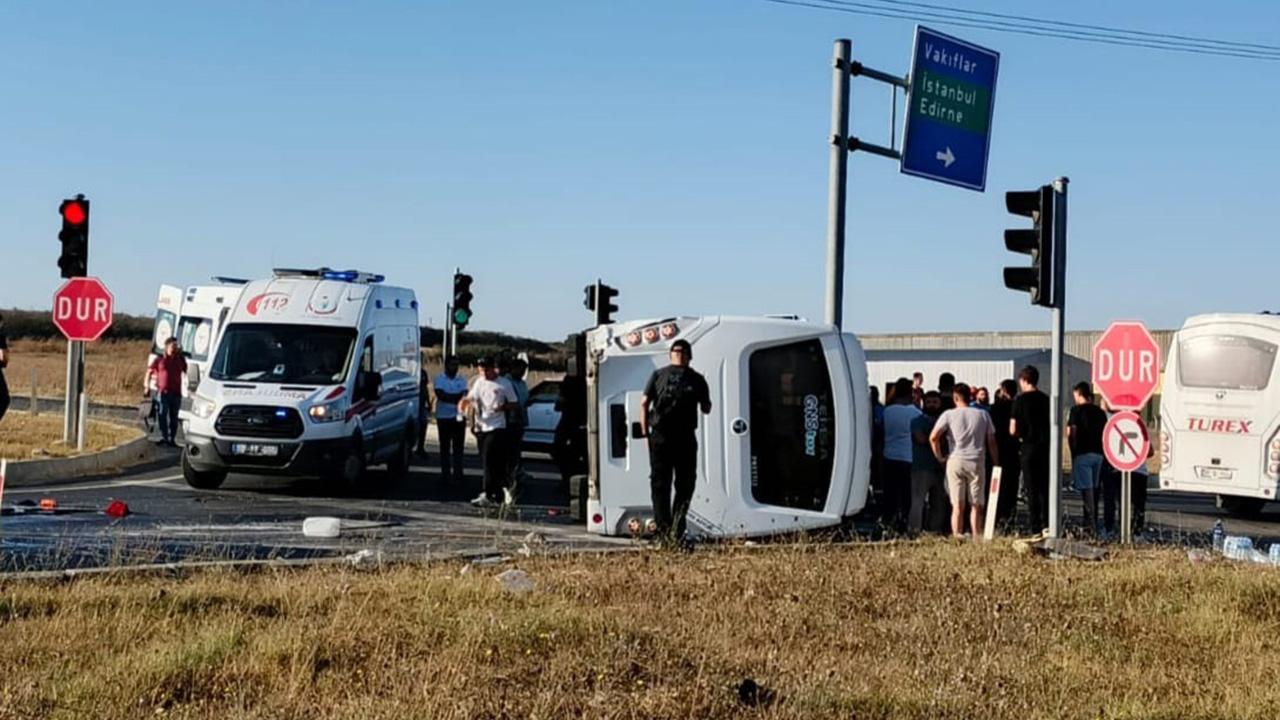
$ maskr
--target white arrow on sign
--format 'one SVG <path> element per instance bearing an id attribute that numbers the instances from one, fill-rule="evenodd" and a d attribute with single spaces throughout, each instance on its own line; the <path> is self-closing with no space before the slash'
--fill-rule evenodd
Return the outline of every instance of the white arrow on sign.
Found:
<path id="1" fill-rule="evenodd" d="M 949 145 L 944 152 L 940 151 L 936 153 L 936 159 L 944 163 L 944 167 L 949 168 L 951 164 L 955 161 L 955 157 L 952 152 Z"/>

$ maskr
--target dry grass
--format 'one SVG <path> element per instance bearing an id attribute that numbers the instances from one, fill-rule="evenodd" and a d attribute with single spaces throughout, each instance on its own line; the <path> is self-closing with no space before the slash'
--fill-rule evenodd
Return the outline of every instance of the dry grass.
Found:
<path id="1" fill-rule="evenodd" d="M 113 341 L 86 344 L 86 391 L 92 402 L 128 405 L 136 404 L 142 400 L 143 382 L 150 346 L 148 341 Z M 14 395 L 30 396 L 32 384 L 32 371 L 36 373 L 38 393 L 41 397 L 61 397 L 65 394 L 66 346 L 64 341 L 17 340 L 12 342 L 11 360 L 5 376 Z M 559 377 L 563 374 L 531 371 L 526 379 L 531 387 L 540 380 Z M 443 370 L 437 353 L 428 356 L 427 370 L 432 378 Z M 462 374 L 470 376 L 469 368 Z"/>
<path id="2" fill-rule="evenodd" d="M 209 572 L 181 580 L 128 577 L 56 583 L 6 582 L 0 587 L 0 717 L 385 718 L 655 718 L 913 718 L 1276 717 L 1280 688 L 1267 678 L 1280 660 L 1280 577 L 1264 568 L 1190 564 L 1176 551 L 1129 553 L 1102 564 L 1060 563 L 1015 555 L 1006 545 L 987 547 L 928 541 L 900 545 L 800 546 L 522 561 L 539 588 L 527 595 L 506 595 L 492 577 L 499 569 L 475 569 L 461 576 L 457 564 L 362 573 L 351 570 Z M 744 708 L 735 689 L 748 676 L 777 695 L 761 708 Z"/>
<path id="3" fill-rule="evenodd" d="M 104 341 L 86 344 L 86 391 L 91 401 L 118 404 L 135 404 L 142 399 L 143 380 L 151 344 L 145 341 Z M 66 343 L 62 341 L 15 340 L 11 344 L 10 363 L 5 372 L 11 393 L 29 397 L 32 385 L 32 372 L 36 373 L 38 393 L 41 397 L 61 397 L 65 394 L 66 366 Z"/>
<path id="4" fill-rule="evenodd" d="M 0 457 L 12 459 L 27 459 L 35 457 L 65 457 L 79 454 L 73 445 L 62 444 L 64 420 L 62 415 L 49 413 L 33 416 L 23 412 L 10 411 L 0 422 Z M 141 436 L 140 430 L 98 421 L 90 421 L 86 436 L 86 452 L 95 452 L 106 449 Z"/>

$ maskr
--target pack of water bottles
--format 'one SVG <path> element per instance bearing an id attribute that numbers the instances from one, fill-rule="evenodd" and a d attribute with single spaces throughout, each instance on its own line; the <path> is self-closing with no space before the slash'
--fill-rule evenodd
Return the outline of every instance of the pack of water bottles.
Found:
<path id="1" fill-rule="evenodd" d="M 1269 546 L 1267 554 L 1263 552 L 1254 546 L 1250 537 L 1226 535 L 1222 521 L 1218 520 L 1215 524 L 1213 530 L 1213 545 L 1214 551 L 1229 559 L 1276 566 L 1280 566 L 1280 542 L 1273 543 Z"/>

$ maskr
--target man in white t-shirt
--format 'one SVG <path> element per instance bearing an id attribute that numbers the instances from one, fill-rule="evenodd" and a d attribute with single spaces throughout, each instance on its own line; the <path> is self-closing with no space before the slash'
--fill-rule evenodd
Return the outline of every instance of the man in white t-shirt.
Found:
<path id="1" fill-rule="evenodd" d="M 465 432 L 465 417 L 458 411 L 458 404 L 468 391 L 467 379 L 458 373 L 459 365 L 456 357 L 449 357 L 445 362 L 444 372 L 436 377 L 433 382 L 435 397 L 438 438 L 440 445 L 441 480 L 461 484 L 463 480 L 463 463 Z"/>
<path id="2" fill-rule="evenodd" d="M 498 378 L 496 363 L 486 358 L 481 358 L 476 363 L 482 374 L 474 380 L 469 391 L 460 401 L 458 409 L 465 413 L 469 408 L 475 408 L 475 431 L 483 467 L 484 489 L 471 503 L 479 507 L 487 507 L 499 504 L 511 504 L 513 500 L 510 489 L 506 486 L 509 438 L 507 433 L 506 412 L 508 405 L 518 404 L 518 399 L 510 384 Z"/>
<path id="3" fill-rule="evenodd" d="M 922 412 L 913 403 L 912 382 L 905 378 L 899 378 L 893 386 L 891 403 L 884 409 L 883 491 L 884 521 L 898 530 L 905 529 L 911 500 L 912 438 L 911 424 Z"/>
<path id="4" fill-rule="evenodd" d="M 998 450 L 995 442 L 994 427 L 989 414 L 985 411 L 970 407 L 971 397 L 969 386 L 961 382 L 954 386 L 952 393 L 954 408 L 946 411 L 939 417 L 929 438 L 934 454 L 940 462 L 945 464 L 947 486 L 952 506 L 951 524 L 953 537 L 964 537 L 964 511 L 967 503 L 970 509 L 970 524 L 975 540 L 980 531 L 982 514 L 985 505 L 986 457 L 989 452 L 994 466 L 999 464 Z M 949 455 L 944 454 L 942 442 L 946 438 Z"/>

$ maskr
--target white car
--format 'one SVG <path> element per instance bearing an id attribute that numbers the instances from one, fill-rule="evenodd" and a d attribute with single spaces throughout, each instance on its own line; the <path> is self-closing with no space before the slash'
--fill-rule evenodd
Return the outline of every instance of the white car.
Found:
<path id="1" fill-rule="evenodd" d="M 530 389 L 527 411 L 528 423 L 523 436 L 523 446 L 528 450 L 550 453 L 554 444 L 556 428 L 559 422 L 561 413 L 557 408 L 560 392 L 561 380 L 545 380 L 537 384 Z"/>

